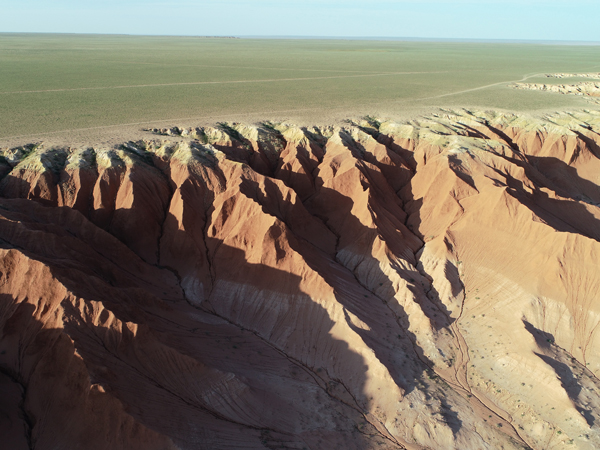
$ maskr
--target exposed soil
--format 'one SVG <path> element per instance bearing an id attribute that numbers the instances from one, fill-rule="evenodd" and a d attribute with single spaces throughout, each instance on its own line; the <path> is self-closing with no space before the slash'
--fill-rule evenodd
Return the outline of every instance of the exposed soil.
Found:
<path id="1" fill-rule="evenodd" d="M 229 121 L 215 125 L 152 125 L 114 146 L 110 132 L 102 143 L 49 141 L 42 144 L 9 146 L 0 152 L 0 389 L 0 431 L 11 449 L 83 448 L 88 449 L 526 449 L 599 448 L 600 374 L 600 276 L 600 111 L 574 112 L 537 118 L 505 113 L 460 110 L 404 121 L 357 119 L 317 127 L 271 122 L 251 126 Z"/>

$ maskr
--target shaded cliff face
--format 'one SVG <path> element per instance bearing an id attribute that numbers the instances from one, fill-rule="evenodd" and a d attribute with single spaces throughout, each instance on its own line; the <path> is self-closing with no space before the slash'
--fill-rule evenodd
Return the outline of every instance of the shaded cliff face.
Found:
<path id="1" fill-rule="evenodd" d="M 0 161 L 0 373 L 2 435 L 11 449 L 85 448 L 90 449 L 535 449 L 600 448 L 600 332 L 599 264 L 600 260 L 600 114 L 557 115 L 541 121 L 512 115 L 463 111 L 402 124 L 371 120 L 341 128 L 302 129 L 282 124 L 256 128 L 233 124 L 194 130 L 168 130 L 187 138 L 182 142 L 130 142 L 117 149 L 51 149 L 32 147 L 5 150 Z"/>

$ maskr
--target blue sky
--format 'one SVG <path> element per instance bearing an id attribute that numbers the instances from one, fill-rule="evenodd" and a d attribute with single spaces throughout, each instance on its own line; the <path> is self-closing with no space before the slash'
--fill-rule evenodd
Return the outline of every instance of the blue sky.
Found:
<path id="1" fill-rule="evenodd" d="M 122 33 L 127 34 L 175 35 L 346 36 L 499 39 L 600 41 L 600 0 L 502 0 L 429 0 L 421 1 L 399 0 L 358 1 L 324 0 L 278 0 L 168 1 L 158 0 L 0 0 L 0 32 Z"/>

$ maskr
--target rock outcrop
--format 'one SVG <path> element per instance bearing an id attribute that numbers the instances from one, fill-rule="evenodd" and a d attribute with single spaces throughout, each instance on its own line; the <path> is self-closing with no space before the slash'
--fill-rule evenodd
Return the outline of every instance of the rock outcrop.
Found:
<path id="1" fill-rule="evenodd" d="M 545 76 L 549 78 L 585 78 L 600 79 L 600 73 L 554 73 L 552 74 L 546 74 Z"/>
<path id="2" fill-rule="evenodd" d="M 568 84 L 552 84 L 530 83 L 515 83 L 509 86 L 515 89 L 528 90 L 533 90 L 557 93 L 568 95 L 573 95 L 582 96 L 591 103 L 600 104 L 600 82 L 578 82 L 580 83 Z"/>
<path id="3" fill-rule="evenodd" d="M 462 110 L 400 124 L 370 119 L 342 127 L 306 128 L 270 123 L 255 127 L 229 123 L 213 128 L 154 130 L 185 139 L 129 142 L 118 148 L 46 148 L 42 145 L 3 150 L 0 164 L 0 374 L 2 439 L 10 449 L 392 449 L 594 449 L 600 447 L 600 276 L 600 113 L 559 114 L 540 120 L 515 115 Z"/>

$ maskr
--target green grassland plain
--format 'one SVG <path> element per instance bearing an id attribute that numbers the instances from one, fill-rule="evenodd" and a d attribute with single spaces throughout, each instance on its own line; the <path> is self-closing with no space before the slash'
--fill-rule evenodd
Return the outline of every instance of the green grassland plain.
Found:
<path id="1" fill-rule="evenodd" d="M 528 77 L 527 82 L 563 83 L 567 81 L 542 77 L 543 73 L 600 71 L 600 47 L 540 44 L 292 39 L 235 39 L 180 37 L 24 34 L 0 34 L 0 144 L 82 130 L 139 129 L 144 126 L 193 125 L 223 121 L 290 120 L 319 124 L 364 115 L 405 116 L 442 107 L 474 107 L 528 112 L 593 107 L 580 97 L 510 89 L 507 84 Z"/>

